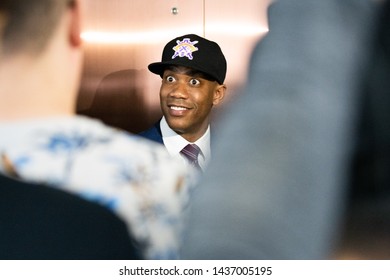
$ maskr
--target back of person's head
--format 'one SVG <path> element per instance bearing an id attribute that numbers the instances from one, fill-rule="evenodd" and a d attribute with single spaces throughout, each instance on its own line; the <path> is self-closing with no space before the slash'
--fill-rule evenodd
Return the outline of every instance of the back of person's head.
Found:
<path id="1" fill-rule="evenodd" d="M 0 0 L 0 99 L 0 119 L 10 119 L 64 114 L 68 115 L 74 113 L 74 104 L 81 76 L 83 57 L 80 34 L 81 19 L 80 6 L 81 1 L 75 0 Z"/>
<path id="2" fill-rule="evenodd" d="M 74 1 L 68 0 L 2 0 L 0 3 L 0 50 L 3 55 L 11 55 L 19 53 L 23 51 L 35 55 L 44 50 L 45 47 L 61 18 L 63 11 L 70 5 L 74 5 Z"/>

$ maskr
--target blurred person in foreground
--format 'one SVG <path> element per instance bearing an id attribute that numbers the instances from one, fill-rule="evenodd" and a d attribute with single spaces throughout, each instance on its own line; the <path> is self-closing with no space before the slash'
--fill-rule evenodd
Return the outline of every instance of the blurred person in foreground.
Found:
<path id="1" fill-rule="evenodd" d="M 249 78 L 245 93 L 223 119 L 214 158 L 193 196 L 187 233 L 182 253 L 183 259 L 330 259 L 337 249 L 348 202 L 351 166 L 357 150 L 357 128 L 361 115 L 362 90 L 361 83 L 364 76 L 372 70 L 367 63 L 371 57 L 371 38 L 380 6 L 377 2 L 368 0 L 326 1 L 296 0 L 278 0 L 269 9 L 269 33 L 256 47 L 252 56 Z M 377 150 L 377 160 L 381 152 L 389 158 L 388 147 L 388 130 L 389 119 L 382 118 L 377 123 L 387 137 L 381 138 L 382 149 Z M 387 68 L 380 78 L 384 82 L 389 81 Z M 374 168 L 375 172 L 381 171 L 387 165 L 381 164 Z M 379 99 L 378 105 L 389 98 L 387 93 L 387 98 Z M 379 111 L 371 108 L 371 113 Z"/>
<path id="2" fill-rule="evenodd" d="M 109 208 L 124 221 L 135 240 L 143 258 L 152 259 L 176 259 L 180 237 L 180 220 L 182 201 L 186 197 L 187 173 L 182 164 L 172 159 L 163 147 L 145 142 L 139 137 L 105 126 L 99 121 L 75 115 L 75 100 L 78 89 L 83 59 L 80 35 L 81 21 L 83 16 L 82 1 L 56 0 L 5 0 L 0 3 L 0 174 L 34 183 L 46 184 L 69 192 Z"/>

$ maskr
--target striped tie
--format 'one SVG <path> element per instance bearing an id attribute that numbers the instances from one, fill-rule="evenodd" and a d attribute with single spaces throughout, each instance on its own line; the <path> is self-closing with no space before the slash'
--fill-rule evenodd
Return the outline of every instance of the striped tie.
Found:
<path id="1" fill-rule="evenodd" d="M 201 168 L 198 161 L 198 156 L 201 150 L 200 149 L 196 144 L 188 144 L 187 146 L 182 149 L 180 153 L 186 157 L 189 160 L 190 164 L 200 170 L 201 170 Z"/>

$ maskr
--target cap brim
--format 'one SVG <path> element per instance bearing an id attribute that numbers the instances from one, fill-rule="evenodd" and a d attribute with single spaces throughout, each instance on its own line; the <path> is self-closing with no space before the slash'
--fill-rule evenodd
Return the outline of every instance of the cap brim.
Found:
<path id="1" fill-rule="evenodd" d="M 174 61 L 158 62 L 149 64 L 148 67 L 148 68 L 152 73 L 157 74 L 161 76 L 163 75 L 165 69 L 170 66 L 180 66 L 189 67 L 196 70 L 207 73 L 207 71 L 206 71 L 200 67 L 198 67 L 195 65 L 193 65 L 189 66 L 188 63 L 183 62 L 183 64 L 180 60 L 176 60 Z"/>
<path id="2" fill-rule="evenodd" d="M 171 63 L 157 62 L 156 63 L 152 63 L 148 65 L 148 70 L 155 74 L 162 76 L 166 67 L 174 64 Z"/>

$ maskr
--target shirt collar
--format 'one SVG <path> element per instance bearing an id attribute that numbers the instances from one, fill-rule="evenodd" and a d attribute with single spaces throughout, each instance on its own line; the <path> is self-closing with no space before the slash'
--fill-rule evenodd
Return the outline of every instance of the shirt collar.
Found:
<path id="1" fill-rule="evenodd" d="M 182 149 L 188 144 L 195 144 L 200 147 L 201 151 L 200 158 L 199 157 L 200 162 L 208 163 L 210 159 L 210 124 L 207 129 L 207 130 L 203 136 L 193 143 L 189 142 L 170 128 L 164 116 L 161 120 L 160 125 L 163 141 L 165 146 L 170 154 L 174 156 L 179 154 Z"/>

